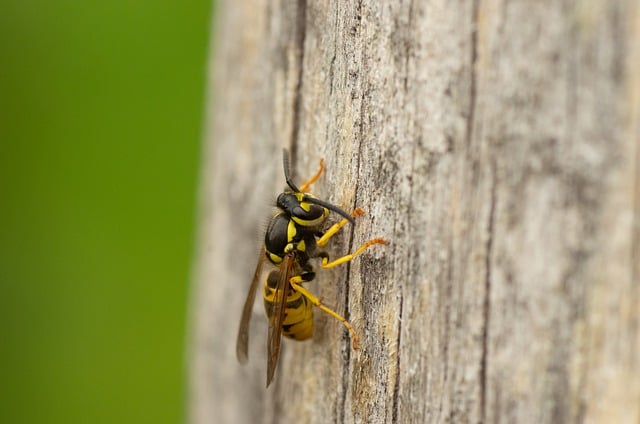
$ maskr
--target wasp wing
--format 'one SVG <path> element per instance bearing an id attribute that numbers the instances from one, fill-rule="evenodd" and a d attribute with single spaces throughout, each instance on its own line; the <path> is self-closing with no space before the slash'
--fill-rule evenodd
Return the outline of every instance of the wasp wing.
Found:
<path id="1" fill-rule="evenodd" d="M 282 324 L 285 314 L 286 301 L 289 294 L 290 286 L 289 282 L 295 261 L 295 253 L 290 253 L 285 256 L 280 266 L 278 282 L 274 293 L 272 309 L 269 314 L 268 352 L 267 373 L 266 385 L 269 386 L 273 379 L 279 356 L 281 346 Z"/>
<path id="2" fill-rule="evenodd" d="M 247 297 L 243 309 L 238 332 L 236 347 L 236 355 L 239 362 L 243 364 L 247 362 L 248 358 L 249 328 L 250 320 L 255 299 L 255 296 L 262 271 L 263 264 L 265 260 L 264 248 L 261 248 L 258 261 Z"/>

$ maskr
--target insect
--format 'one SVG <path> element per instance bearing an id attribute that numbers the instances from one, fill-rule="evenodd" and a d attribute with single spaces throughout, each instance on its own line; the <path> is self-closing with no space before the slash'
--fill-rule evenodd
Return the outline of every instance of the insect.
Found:
<path id="1" fill-rule="evenodd" d="M 316 174 L 299 188 L 295 185 L 290 177 L 288 151 L 283 149 L 283 165 L 287 189 L 276 198 L 278 212 L 271 220 L 267 228 L 264 241 L 243 310 L 237 338 L 236 353 L 240 364 L 248 361 L 249 323 L 257 289 L 264 263 L 268 262 L 277 267 L 269 273 L 263 284 L 263 298 L 267 316 L 269 320 L 266 387 L 272 382 L 280 352 L 282 334 L 294 340 L 305 340 L 311 337 L 313 332 L 313 310 L 314 306 L 341 322 L 351 334 L 353 348 L 358 349 L 358 337 L 351 324 L 342 316 L 322 303 L 318 298 L 301 285 L 315 279 L 315 271 L 309 259 L 320 258 L 322 269 L 328 269 L 348 262 L 374 244 L 387 244 L 386 240 L 378 237 L 370 240 L 351 253 L 330 261 L 327 253 L 321 250 L 339 230 L 348 223 L 354 224 L 354 218 L 365 213 L 358 207 L 350 214 L 330 203 L 322 200 L 307 192 L 313 183 L 317 181 L 324 170 L 324 162 L 320 160 L 320 167 Z M 324 225 L 331 211 L 344 218 L 324 231 Z"/>

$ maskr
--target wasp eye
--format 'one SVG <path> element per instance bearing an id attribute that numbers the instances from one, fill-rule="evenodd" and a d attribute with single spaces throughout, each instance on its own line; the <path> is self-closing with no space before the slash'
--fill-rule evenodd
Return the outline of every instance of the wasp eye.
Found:
<path id="1" fill-rule="evenodd" d="M 300 202 L 298 200 L 293 194 L 284 192 L 278 195 L 276 202 L 276 206 L 290 214 L 291 214 L 294 208 L 299 207 Z"/>

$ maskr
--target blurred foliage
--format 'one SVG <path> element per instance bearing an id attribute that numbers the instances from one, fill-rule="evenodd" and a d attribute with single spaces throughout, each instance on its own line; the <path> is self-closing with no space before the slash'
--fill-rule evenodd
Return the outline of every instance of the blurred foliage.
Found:
<path id="1" fill-rule="evenodd" d="M 4 0 L 0 9 L 0 268 L 1 369 L 0 423 L 175 423 L 183 421 L 184 397 L 186 304 L 193 246 L 196 194 L 202 126 L 207 47 L 212 4 L 207 0 L 78 1 Z"/>

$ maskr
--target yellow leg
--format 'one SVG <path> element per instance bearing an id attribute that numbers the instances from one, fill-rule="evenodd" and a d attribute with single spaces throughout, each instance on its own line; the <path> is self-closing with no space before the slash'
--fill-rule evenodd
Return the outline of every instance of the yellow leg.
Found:
<path id="1" fill-rule="evenodd" d="M 314 305 L 341 322 L 352 335 L 352 343 L 353 349 L 359 349 L 359 340 L 355 331 L 349 322 L 339 314 L 326 306 L 314 295 L 299 284 L 299 283 L 304 282 L 300 276 L 295 276 L 290 279 L 290 283 L 294 290 L 298 292 L 307 298 Z"/>
<path id="2" fill-rule="evenodd" d="M 328 243 L 329 239 L 335 235 L 340 229 L 346 225 L 349 221 L 345 218 L 330 227 L 316 243 L 320 247 L 324 247 Z M 363 215 L 364 211 L 360 208 L 356 208 L 350 215 L 354 218 Z"/>
<path id="3" fill-rule="evenodd" d="M 316 174 L 309 180 L 303 184 L 300 188 L 301 193 L 302 192 L 306 192 L 314 182 L 318 180 L 325 168 L 324 161 L 322 158 L 320 161 L 320 167 Z"/>
<path id="4" fill-rule="evenodd" d="M 371 240 L 370 240 L 359 247 L 354 253 L 345 255 L 330 262 L 327 257 L 323 257 L 321 265 L 323 269 L 328 269 L 343 264 L 352 260 L 356 256 L 360 254 L 369 247 L 376 244 L 381 244 L 385 245 L 389 243 L 381 238 L 376 238 Z"/>
<path id="5" fill-rule="evenodd" d="M 369 247 L 376 244 L 388 244 L 388 242 L 381 238 L 375 238 L 365 243 L 361 246 L 353 253 L 338 258 L 331 262 L 326 257 L 322 259 L 322 268 L 327 269 L 343 264 L 350 261 Z M 343 227 L 349 222 L 346 218 L 342 220 L 330 227 L 316 243 L 320 247 L 324 247 L 333 236 Z M 350 215 L 354 218 L 363 215 L 364 211 L 360 208 L 356 208 Z"/>

